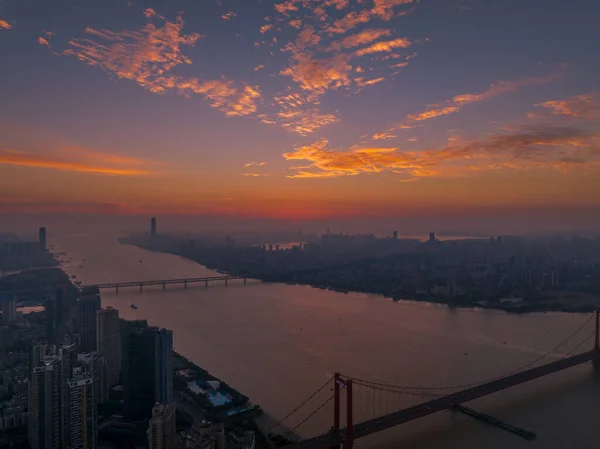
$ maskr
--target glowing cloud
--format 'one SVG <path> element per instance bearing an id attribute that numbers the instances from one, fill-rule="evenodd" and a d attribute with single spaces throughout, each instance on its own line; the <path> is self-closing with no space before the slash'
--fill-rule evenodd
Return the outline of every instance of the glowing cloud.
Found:
<path id="1" fill-rule="evenodd" d="M 186 95 L 193 93 L 203 95 L 213 107 L 220 109 L 228 116 L 238 116 L 252 114 L 257 110 L 256 102 L 261 96 L 258 87 L 245 85 L 237 89 L 232 81 L 225 79 L 202 81 L 196 78 L 184 78 L 170 74 L 171 70 L 180 64 L 191 64 L 191 60 L 182 53 L 181 46 L 193 46 L 202 36 L 197 33 L 186 35 L 181 34 L 184 23 L 182 17 L 178 16 L 175 22 L 170 22 L 149 8 L 144 11 L 148 22 L 141 30 L 116 32 L 104 29 L 98 30 L 87 28 L 86 33 L 98 40 L 108 42 L 108 45 L 91 39 L 74 39 L 69 42 L 72 48 L 65 50 L 62 54 L 74 56 L 92 66 L 98 66 L 108 73 L 124 79 L 132 80 L 153 93 L 162 94 L 170 90 L 178 91 Z M 164 27 L 156 26 L 152 20 L 164 21 Z"/>
<path id="2" fill-rule="evenodd" d="M 222 15 L 221 18 L 224 20 L 229 20 L 237 16 L 237 15 L 235 12 L 231 11 Z"/>
<path id="3" fill-rule="evenodd" d="M 295 173 L 288 176 L 295 178 L 333 177 L 390 171 L 404 176 L 408 179 L 420 177 L 464 175 L 476 170 L 511 169 L 557 169 L 564 170 L 574 166 L 585 166 L 597 168 L 600 166 L 600 155 L 592 151 L 598 144 L 600 135 L 588 134 L 576 128 L 546 126 L 540 127 L 521 128 L 511 134 L 493 134 L 480 139 L 469 140 L 461 143 L 452 143 L 440 149 L 416 151 L 402 151 L 396 147 L 389 148 L 373 147 L 356 148 L 344 151 L 333 151 L 328 148 L 328 140 L 322 139 L 310 145 L 300 147 L 283 155 L 286 160 L 301 160 L 310 162 L 310 167 L 297 168 Z"/>
<path id="4" fill-rule="evenodd" d="M 0 20 L 0 31 L 3 30 L 8 30 L 12 29 L 12 25 L 11 25 L 7 22 L 3 20 Z"/>
<path id="5" fill-rule="evenodd" d="M 584 118 L 590 120 L 595 120 L 600 118 L 600 102 L 597 93 L 594 92 L 575 96 L 562 100 L 549 101 L 535 105 L 536 106 L 546 108 L 551 114 L 571 117 Z"/>
<path id="6" fill-rule="evenodd" d="M 397 38 L 397 39 L 375 43 L 368 47 L 363 49 L 358 50 L 356 53 L 357 56 L 361 56 L 374 53 L 383 52 L 390 52 L 397 48 L 407 48 L 412 45 L 411 41 L 405 38 Z"/>
<path id="7" fill-rule="evenodd" d="M 254 166 L 263 166 L 267 164 L 266 162 L 252 162 L 244 164 L 245 169 L 246 168 Z"/>
<path id="8" fill-rule="evenodd" d="M 391 34 L 391 30 L 387 29 L 367 29 L 358 33 L 348 36 L 345 38 L 332 44 L 331 47 L 335 49 L 347 48 L 351 48 L 356 47 L 362 45 L 368 44 L 384 36 L 388 36 Z"/>
<path id="9" fill-rule="evenodd" d="M 62 149 L 53 155 L 42 155 L 10 150 L 0 151 L 0 165 L 10 165 L 27 167 L 52 169 L 66 171 L 125 176 L 136 176 L 153 174 L 145 168 L 150 162 L 139 159 L 104 153 L 97 153 L 81 148 Z"/>
<path id="10" fill-rule="evenodd" d="M 459 112 L 464 106 L 473 103 L 477 103 L 491 99 L 505 93 L 511 93 L 516 91 L 520 88 L 552 82 L 557 79 L 557 74 L 544 77 L 536 78 L 526 78 L 515 81 L 500 81 L 499 83 L 491 85 L 488 90 L 478 93 L 469 93 L 458 95 L 442 103 L 433 105 L 428 109 L 419 113 L 407 115 L 404 121 L 389 129 L 388 132 L 392 132 L 399 129 L 406 129 L 406 127 L 412 127 L 411 123 L 423 121 Z"/>

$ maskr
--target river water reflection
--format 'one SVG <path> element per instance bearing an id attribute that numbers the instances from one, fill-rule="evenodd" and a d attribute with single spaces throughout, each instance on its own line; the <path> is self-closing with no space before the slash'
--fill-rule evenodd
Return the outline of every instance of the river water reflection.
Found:
<path id="1" fill-rule="evenodd" d="M 275 417 L 282 417 L 337 371 L 383 383 L 435 386 L 463 384 L 494 377 L 524 365 L 557 345 L 586 319 L 584 315 L 557 313 L 513 315 L 493 311 L 449 309 L 443 306 L 412 302 L 393 302 L 377 295 L 331 292 L 304 286 L 250 282 L 246 284 L 199 286 L 147 287 L 141 294 L 137 289 L 102 292 L 102 305 L 118 308 L 122 317 L 128 319 L 146 318 L 151 324 L 173 329 L 175 349 L 247 395 Z M 475 401 L 471 406 L 538 434 L 537 441 L 531 442 L 448 411 L 357 441 L 356 447 L 425 449 L 492 448 L 543 448 L 547 449 L 596 447 L 600 437 L 600 384 L 595 383 L 591 365 L 584 365 Z M 119 244 L 116 235 L 89 235 L 83 233 L 57 236 L 50 241 L 55 252 L 65 251 L 72 259 L 62 267 L 85 284 L 206 276 L 215 272 L 186 259 Z M 374 410 L 412 404 L 415 399 L 393 400 L 379 392 L 369 399 L 361 392 L 357 397 L 356 420 L 370 416 Z M 331 422 L 331 416 L 325 416 L 319 424 L 298 429 L 306 433 L 325 429 Z M 579 342 L 583 335 L 560 348 L 564 355 Z"/>

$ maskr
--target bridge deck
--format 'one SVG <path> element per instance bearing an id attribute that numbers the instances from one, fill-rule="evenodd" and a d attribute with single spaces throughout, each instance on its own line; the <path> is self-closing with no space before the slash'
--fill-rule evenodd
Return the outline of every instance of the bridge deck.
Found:
<path id="1" fill-rule="evenodd" d="M 81 286 L 84 287 L 96 287 L 100 289 L 111 288 L 140 286 L 155 285 L 174 284 L 195 283 L 211 281 L 220 281 L 240 279 L 245 279 L 245 276 L 231 276 L 226 275 L 222 276 L 201 277 L 195 278 L 171 279 L 156 280 L 136 281 L 98 284 L 87 286 Z"/>
<path id="2" fill-rule="evenodd" d="M 600 358 L 600 350 L 593 350 L 588 352 L 560 360 L 470 388 L 402 410 L 357 424 L 354 428 L 354 438 L 359 438 L 414 420 L 493 393 L 578 365 Z M 341 429 L 339 433 L 322 435 L 314 438 L 305 440 L 289 448 L 294 449 L 324 449 L 343 443 L 345 429 Z"/>

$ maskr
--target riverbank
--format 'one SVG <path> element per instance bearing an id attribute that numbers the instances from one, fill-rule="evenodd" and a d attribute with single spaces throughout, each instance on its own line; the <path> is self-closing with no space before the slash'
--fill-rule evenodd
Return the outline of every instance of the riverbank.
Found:
<path id="1" fill-rule="evenodd" d="M 343 284 L 321 276 L 317 284 L 311 276 L 302 277 L 306 273 L 290 275 L 264 274 L 254 273 L 250 274 L 225 266 L 214 266 L 183 252 L 162 250 L 128 238 L 122 238 L 118 240 L 122 244 L 132 245 L 152 252 L 177 255 L 224 274 L 235 276 L 246 276 L 270 283 L 282 283 L 290 285 L 307 285 L 317 288 L 346 293 L 351 292 L 371 294 L 378 294 L 395 302 L 404 300 L 430 303 L 444 305 L 450 308 L 497 310 L 513 314 L 524 314 L 538 312 L 588 313 L 600 308 L 600 298 L 590 294 L 566 291 L 550 291 L 540 292 L 533 296 L 525 296 L 521 298 L 511 298 L 491 300 L 479 300 L 468 294 L 455 297 L 436 295 L 429 292 L 391 292 L 384 288 L 358 286 Z"/>

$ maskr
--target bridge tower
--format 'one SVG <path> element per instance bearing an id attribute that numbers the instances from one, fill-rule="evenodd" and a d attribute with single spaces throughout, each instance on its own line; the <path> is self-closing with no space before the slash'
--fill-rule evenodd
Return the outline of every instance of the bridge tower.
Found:
<path id="1" fill-rule="evenodd" d="M 340 428 L 340 404 L 341 390 L 343 387 L 346 391 L 346 421 L 346 431 L 343 440 L 344 440 L 343 449 L 352 449 L 354 440 L 353 404 L 352 379 L 342 379 L 339 372 L 334 374 L 334 416 L 333 431 L 334 435 L 339 434 Z M 339 449 L 337 445 L 330 449 Z"/>

